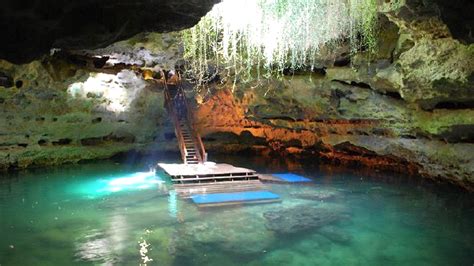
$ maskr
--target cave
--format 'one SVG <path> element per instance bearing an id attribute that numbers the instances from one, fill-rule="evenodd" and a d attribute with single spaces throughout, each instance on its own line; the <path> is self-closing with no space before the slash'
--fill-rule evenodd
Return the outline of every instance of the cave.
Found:
<path id="1" fill-rule="evenodd" d="M 124 0 L 120 1 L 4 0 L 0 14 L 0 169 L 0 265 L 445 265 L 472 265 L 474 258 L 474 56 L 472 0 L 412 0 L 208 0 L 190 1 Z"/>

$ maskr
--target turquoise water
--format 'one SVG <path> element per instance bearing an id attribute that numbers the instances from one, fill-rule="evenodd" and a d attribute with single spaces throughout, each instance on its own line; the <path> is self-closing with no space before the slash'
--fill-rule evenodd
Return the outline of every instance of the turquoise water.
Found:
<path id="1" fill-rule="evenodd" d="M 291 171 L 314 179 L 311 185 L 294 185 L 273 184 L 268 188 L 282 197 L 282 203 L 207 209 L 199 209 L 191 203 L 178 198 L 162 172 L 150 173 L 145 163 L 118 163 L 109 161 L 68 166 L 10 174 L 0 179 L 0 265 L 140 265 L 284 265 L 474 265 L 474 201 L 471 195 L 455 189 L 417 182 L 396 176 L 355 174 L 338 169 L 320 170 L 314 166 L 288 165 L 249 158 L 228 158 L 224 161 L 268 173 Z"/>

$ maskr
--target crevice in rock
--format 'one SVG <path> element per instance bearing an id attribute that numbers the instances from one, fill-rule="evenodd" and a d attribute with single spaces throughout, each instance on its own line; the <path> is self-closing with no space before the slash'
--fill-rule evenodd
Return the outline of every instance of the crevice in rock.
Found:
<path id="1" fill-rule="evenodd" d="M 342 54 L 341 57 L 337 58 L 334 62 L 334 66 L 337 67 L 345 67 L 350 65 L 351 64 L 351 60 L 349 55 L 347 54 Z"/>
<path id="2" fill-rule="evenodd" d="M 54 141 L 52 142 L 53 146 L 68 145 L 72 142 L 72 139 L 66 138 L 62 138 L 64 139 L 60 139 L 56 141 Z"/>
<path id="3" fill-rule="evenodd" d="M 451 126 L 439 134 L 437 137 L 449 143 L 474 143 L 474 125 L 470 125 L 468 124 L 466 125 L 455 125 Z"/>
<path id="4" fill-rule="evenodd" d="M 17 80 L 15 83 L 15 87 L 19 89 L 20 87 L 21 89 L 23 85 L 23 81 L 21 80 Z"/>
<path id="5" fill-rule="evenodd" d="M 453 110 L 462 109 L 470 109 L 474 108 L 474 100 L 470 101 L 448 101 L 438 102 L 434 107 L 434 109 L 449 109 Z"/>
<path id="6" fill-rule="evenodd" d="M 0 72 L 0 86 L 7 88 L 13 87 L 13 78 L 8 75 L 2 72 Z"/>
<path id="7" fill-rule="evenodd" d="M 287 76 L 298 75 L 304 75 L 308 73 L 314 73 L 323 76 L 327 75 L 326 74 L 326 68 L 324 67 L 318 68 L 314 67 L 312 68 L 308 67 L 306 68 L 297 68 L 299 69 L 285 68 L 283 71 L 283 75 Z"/>
<path id="8" fill-rule="evenodd" d="M 326 68 L 313 68 L 312 72 L 318 74 L 322 76 L 325 76 L 326 74 Z"/>
<path id="9" fill-rule="evenodd" d="M 135 136 L 130 134 L 126 134 L 119 136 L 112 134 L 110 134 L 105 136 L 99 137 L 84 138 L 80 140 L 81 145 L 86 146 L 94 146 L 103 144 L 109 142 L 133 143 L 137 140 Z"/>
<path id="10" fill-rule="evenodd" d="M 340 152 L 343 152 L 349 155 L 354 155 L 369 156 L 369 157 L 378 155 L 377 154 L 377 153 L 362 147 L 356 146 L 351 143 L 347 141 L 334 145 L 334 149 Z"/>
<path id="11" fill-rule="evenodd" d="M 105 56 L 105 57 L 94 58 L 93 60 L 93 64 L 95 68 L 99 68 L 99 69 L 104 67 L 106 63 L 109 58 L 110 57 Z"/>
<path id="12" fill-rule="evenodd" d="M 304 148 L 303 147 L 301 140 L 297 139 L 292 139 L 284 144 L 288 147 Z"/>
<path id="13" fill-rule="evenodd" d="M 352 86 L 357 87 L 368 89 L 371 89 L 371 86 L 369 84 L 362 82 L 351 81 L 347 81 L 335 79 L 331 80 L 331 81 L 340 83 L 344 85 L 348 85 Z"/>
<path id="14" fill-rule="evenodd" d="M 127 134 L 119 136 L 112 134 L 111 134 L 104 137 L 103 138 L 104 141 L 109 142 L 107 141 L 117 142 L 130 143 L 134 143 L 136 139 L 135 135 Z"/>
<path id="15" fill-rule="evenodd" d="M 42 146 L 46 146 L 48 143 L 48 141 L 43 139 L 41 139 L 37 142 L 38 144 L 38 145 Z"/>
<path id="16" fill-rule="evenodd" d="M 280 120 L 294 122 L 302 121 L 303 120 L 299 120 L 292 117 L 286 116 L 262 116 L 261 119 L 268 120 Z"/>
<path id="17" fill-rule="evenodd" d="M 92 137 L 90 138 L 85 138 L 80 140 L 81 145 L 86 146 L 94 146 L 102 144 L 104 142 L 102 137 Z"/>
<path id="18" fill-rule="evenodd" d="M 386 128 L 376 128 L 372 129 L 371 133 L 374 135 L 381 136 L 390 136 L 392 132 L 391 131 L 390 129 Z"/>
<path id="19" fill-rule="evenodd" d="M 403 99 L 400 93 L 398 92 L 393 91 L 389 91 L 385 93 L 385 95 L 396 100 L 403 100 Z"/>

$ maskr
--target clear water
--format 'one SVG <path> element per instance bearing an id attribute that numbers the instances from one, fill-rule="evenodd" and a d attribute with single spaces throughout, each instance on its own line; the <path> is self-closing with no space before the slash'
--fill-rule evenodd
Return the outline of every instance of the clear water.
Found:
<path id="1" fill-rule="evenodd" d="M 282 197 L 282 203 L 207 209 L 199 209 L 190 202 L 177 198 L 162 172 L 150 176 L 147 167 L 141 163 L 116 163 L 107 161 L 32 171 L 3 176 L 0 182 L 0 265 L 138 265 L 148 261 L 147 265 L 411 265 L 474 265 L 474 201 L 472 195 L 454 189 L 418 183 L 396 176 L 352 174 L 334 169 L 324 171 L 317 168 L 255 160 L 254 158 L 221 158 L 227 162 L 269 173 L 287 171 L 299 173 L 315 180 L 311 185 L 270 185 L 269 189 Z"/>

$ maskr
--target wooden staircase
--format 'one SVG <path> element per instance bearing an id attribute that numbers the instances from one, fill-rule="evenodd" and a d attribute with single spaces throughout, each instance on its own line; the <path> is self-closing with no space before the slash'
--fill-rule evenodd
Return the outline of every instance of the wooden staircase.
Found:
<path id="1" fill-rule="evenodd" d="M 207 156 L 200 136 L 193 127 L 192 118 L 193 116 L 187 103 L 185 93 L 180 81 L 171 84 L 163 79 L 165 90 L 165 102 L 168 113 L 174 125 L 175 132 L 182 158 L 184 164 L 175 164 L 157 163 L 170 177 L 176 191 L 178 195 L 184 198 L 189 198 L 194 195 L 228 193 L 237 193 L 253 191 L 257 192 L 261 191 L 266 187 L 259 181 L 259 176 L 254 170 L 238 167 L 223 163 L 218 164 L 207 161 Z M 232 204 L 240 202 L 231 201 Z M 231 204 L 227 202 L 224 204 Z"/>
<path id="2" fill-rule="evenodd" d="M 178 143 L 182 158 L 184 164 L 196 164 L 203 163 L 208 159 L 200 136 L 192 125 L 192 116 L 186 100 L 185 93 L 180 81 L 176 84 L 168 84 L 165 80 L 165 103 L 169 114 L 173 122 Z"/>

